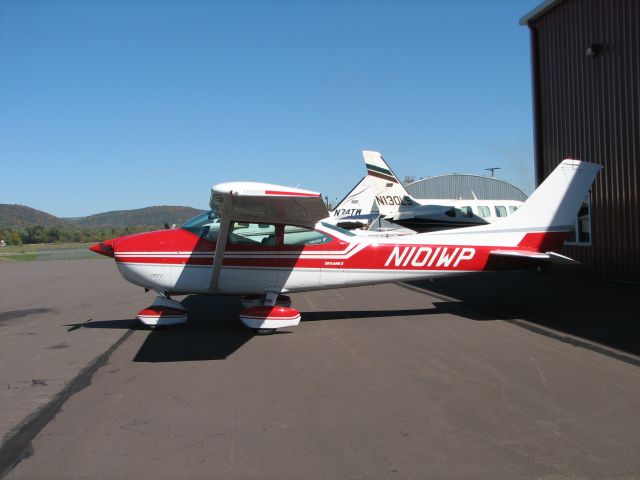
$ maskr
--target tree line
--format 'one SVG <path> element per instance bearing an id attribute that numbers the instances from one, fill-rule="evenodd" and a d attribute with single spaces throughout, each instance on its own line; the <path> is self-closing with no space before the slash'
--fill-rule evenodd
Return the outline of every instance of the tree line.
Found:
<path id="1" fill-rule="evenodd" d="M 120 236 L 152 230 L 159 228 L 152 226 L 115 227 L 109 228 L 96 228 L 86 227 L 82 228 L 64 227 L 45 227 L 41 225 L 34 225 L 23 228 L 0 228 L 0 240 L 4 240 L 7 245 L 14 245 L 48 243 L 97 242 Z"/>

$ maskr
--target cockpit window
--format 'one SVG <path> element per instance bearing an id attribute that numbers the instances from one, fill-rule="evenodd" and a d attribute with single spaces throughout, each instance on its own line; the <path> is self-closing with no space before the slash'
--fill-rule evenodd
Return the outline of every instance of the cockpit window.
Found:
<path id="1" fill-rule="evenodd" d="M 460 209 L 462 216 L 466 218 L 472 218 L 473 216 L 472 206 L 464 206 L 460 208 Z"/>
<path id="2" fill-rule="evenodd" d="M 216 241 L 220 225 L 220 220 L 216 211 L 211 210 L 200 214 L 183 224 L 181 228 L 189 231 L 201 237 L 211 241 Z"/>
<path id="3" fill-rule="evenodd" d="M 228 237 L 227 244 L 252 245 L 259 245 L 272 247 L 276 245 L 276 227 L 272 224 L 260 224 L 236 221 L 231 224 Z"/>

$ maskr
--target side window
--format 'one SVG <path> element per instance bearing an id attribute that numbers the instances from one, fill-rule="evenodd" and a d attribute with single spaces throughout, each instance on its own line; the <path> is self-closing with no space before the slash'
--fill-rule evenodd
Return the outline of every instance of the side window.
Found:
<path id="1" fill-rule="evenodd" d="M 328 243 L 332 241 L 333 238 L 319 231 L 304 227 L 290 225 L 286 225 L 284 229 L 283 246 L 299 246 L 316 245 Z"/>
<path id="2" fill-rule="evenodd" d="M 464 206 L 460 208 L 462 215 L 462 216 L 468 218 L 472 218 L 473 216 L 473 212 L 471 207 L 469 206 Z"/>
<path id="3" fill-rule="evenodd" d="M 478 211 L 480 216 L 484 218 L 490 217 L 490 210 L 488 206 L 478 206 Z"/>
<path id="4" fill-rule="evenodd" d="M 512 205 L 508 207 L 509 209 L 509 214 L 513 213 L 517 210 L 518 210 L 519 207 L 514 205 Z"/>
<path id="5" fill-rule="evenodd" d="M 583 245 L 591 245 L 591 236 L 590 197 L 590 193 L 585 199 L 580 209 L 567 239 L 565 242 L 566 244 Z"/>
<path id="6" fill-rule="evenodd" d="M 495 210 L 496 216 L 500 218 L 502 217 L 506 217 L 507 215 L 507 211 L 505 207 L 503 206 L 495 206 Z"/>
<path id="7" fill-rule="evenodd" d="M 263 246 L 276 246 L 276 229 L 274 224 L 261 224 L 241 222 L 233 222 L 230 227 L 227 243 L 232 245 Z"/>

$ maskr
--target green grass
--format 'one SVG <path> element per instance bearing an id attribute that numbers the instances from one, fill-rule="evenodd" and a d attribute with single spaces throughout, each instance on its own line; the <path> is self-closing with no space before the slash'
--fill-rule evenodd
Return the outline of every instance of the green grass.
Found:
<path id="1" fill-rule="evenodd" d="M 37 253 L 21 253 L 17 254 L 0 254 L 0 261 L 33 261 L 38 259 Z"/>
<path id="2" fill-rule="evenodd" d="M 52 250 L 87 250 L 88 258 L 92 258 L 90 253 L 87 248 L 96 242 L 83 243 L 71 242 L 69 243 L 37 244 L 29 244 L 25 245 L 0 247 L 0 261 L 32 261 L 40 259 L 49 259 L 46 257 L 39 257 L 39 252 L 44 252 Z M 95 253 L 95 258 L 107 258 Z M 74 258 L 72 254 L 69 258 Z M 58 259 L 59 257 L 54 258 Z"/>
<path id="3" fill-rule="evenodd" d="M 87 248 L 98 242 L 90 242 L 86 243 L 80 242 L 75 243 L 71 242 L 72 243 L 61 243 L 39 244 L 12 245 L 8 245 L 4 247 L 0 247 L 0 255 L 11 254 L 24 254 L 32 252 L 36 252 L 42 250 L 65 249 L 72 249 Z"/>

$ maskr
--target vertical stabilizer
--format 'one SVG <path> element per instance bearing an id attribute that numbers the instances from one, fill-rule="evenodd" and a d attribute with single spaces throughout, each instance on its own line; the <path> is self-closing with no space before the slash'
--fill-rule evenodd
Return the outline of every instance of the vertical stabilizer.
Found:
<path id="1" fill-rule="evenodd" d="M 362 151 L 367 172 L 373 191 L 375 202 L 382 216 L 389 216 L 406 206 L 413 206 L 418 204 L 409 194 L 386 163 L 379 152 L 369 151 Z"/>
<path id="2" fill-rule="evenodd" d="M 370 215 L 374 205 L 373 192 L 368 177 L 363 177 L 331 212 L 332 216 L 343 217 L 347 216 Z"/>

